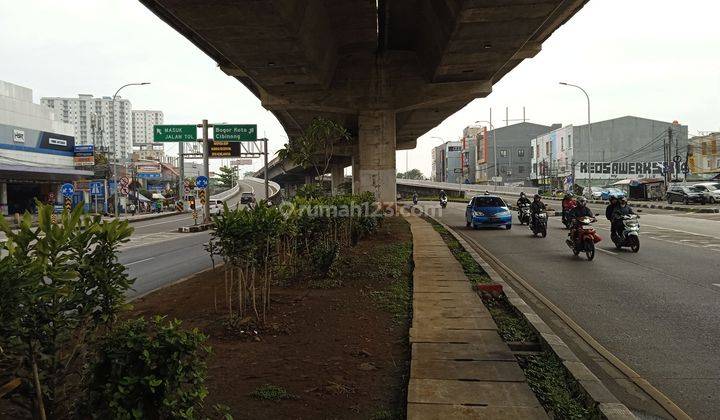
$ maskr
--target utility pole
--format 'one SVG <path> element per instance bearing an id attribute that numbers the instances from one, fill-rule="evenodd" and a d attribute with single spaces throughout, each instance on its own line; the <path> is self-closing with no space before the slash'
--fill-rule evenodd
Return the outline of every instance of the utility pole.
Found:
<path id="1" fill-rule="evenodd" d="M 264 181 L 265 197 L 266 201 L 269 201 L 269 191 L 268 168 L 268 140 L 266 137 L 263 139 L 264 143 Z"/>
<path id="2" fill-rule="evenodd" d="M 209 224 L 210 218 L 209 183 L 209 137 L 208 133 L 209 129 L 208 120 L 203 118 L 202 123 L 202 130 L 203 152 L 203 171 L 208 180 L 208 187 L 206 188 L 204 210 L 204 222 Z"/>

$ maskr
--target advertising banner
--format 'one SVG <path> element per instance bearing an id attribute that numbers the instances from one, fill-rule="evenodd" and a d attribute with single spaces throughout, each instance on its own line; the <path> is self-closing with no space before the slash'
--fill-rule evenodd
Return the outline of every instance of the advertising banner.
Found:
<path id="1" fill-rule="evenodd" d="M 587 178 L 588 171 L 591 173 L 593 178 L 599 179 L 622 178 L 638 178 L 658 176 L 662 175 L 664 166 L 663 162 L 659 161 L 643 162 L 591 162 L 589 163 L 581 161 L 576 164 L 576 176 L 579 178 Z"/>

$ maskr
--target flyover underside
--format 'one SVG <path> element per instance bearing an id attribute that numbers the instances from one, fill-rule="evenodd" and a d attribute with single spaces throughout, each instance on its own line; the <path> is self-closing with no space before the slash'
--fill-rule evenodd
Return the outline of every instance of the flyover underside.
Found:
<path id="1" fill-rule="evenodd" d="M 384 150 L 414 148 L 418 138 L 474 99 L 487 96 L 495 82 L 525 59 L 538 54 L 543 41 L 585 4 L 586 0 L 269 0 L 261 1 L 139 0 L 216 61 L 223 72 L 236 78 L 261 100 L 262 105 L 274 113 L 290 137 L 298 136 L 314 117 L 323 116 L 343 124 L 351 133 L 355 145 L 362 149 L 362 116 L 381 111 L 386 125 L 394 127 L 394 134 L 386 129 L 366 145 Z M 365 176 L 361 189 L 369 190 L 371 177 Z M 361 156 L 355 153 L 353 161 L 362 162 Z"/>

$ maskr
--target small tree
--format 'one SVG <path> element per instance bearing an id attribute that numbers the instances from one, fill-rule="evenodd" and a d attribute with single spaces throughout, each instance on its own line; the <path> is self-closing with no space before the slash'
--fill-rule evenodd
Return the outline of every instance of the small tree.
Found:
<path id="1" fill-rule="evenodd" d="M 235 178 L 235 174 L 234 170 L 230 167 L 226 166 L 221 166 L 217 175 L 218 179 L 218 185 L 224 187 L 228 188 L 232 186 L 234 182 L 233 181 Z"/>
<path id="2" fill-rule="evenodd" d="M 418 180 L 422 180 L 426 179 L 422 172 L 418 169 L 412 169 L 410 170 L 402 173 L 398 173 L 396 177 L 403 179 Z"/>
<path id="3" fill-rule="evenodd" d="M 312 169 L 321 185 L 324 181 L 324 175 L 328 172 L 331 160 L 334 154 L 335 143 L 349 142 L 351 136 L 343 126 L 332 120 L 322 117 L 316 117 L 308 126 L 301 136 L 290 139 L 277 154 L 280 160 L 288 160 L 300 165 L 306 169 Z"/>

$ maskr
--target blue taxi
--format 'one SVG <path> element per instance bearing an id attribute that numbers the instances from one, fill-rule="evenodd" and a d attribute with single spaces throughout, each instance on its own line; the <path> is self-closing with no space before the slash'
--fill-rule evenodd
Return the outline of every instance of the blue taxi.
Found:
<path id="1" fill-rule="evenodd" d="M 466 226 L 471 226 L 476 229 L 480 227 L 504 227 L 509 230 L 512 226 L 512 214 L 507 205 L 502 198 L 492 195 L 480 195 L 472 198 L 467 207 L 466 212 Z"/>

